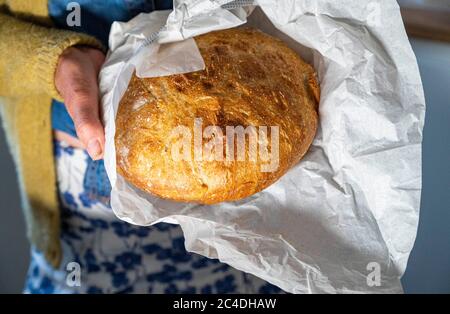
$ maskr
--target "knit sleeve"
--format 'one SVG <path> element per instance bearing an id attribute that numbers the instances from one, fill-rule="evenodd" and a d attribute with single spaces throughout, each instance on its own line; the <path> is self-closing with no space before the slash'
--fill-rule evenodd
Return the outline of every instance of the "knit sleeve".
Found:
<path id="1" fill-rule="evenodd" d="M 103 50 L 101 43 L 93 37 L 86 35 L 65 30 L 61 30 L 53 28 L 49 28 L 20 20 L 6 14 L 0 13 L 0 96 L 4 96 L 13 97 L 22 95 L 45 94 L 60 100 L 61 98 L 55 87 L 54 80 L 55 71 L 57 66 L 59 57 L 66 48 L 76 45 L 86 45 L 98 48 Z"/>

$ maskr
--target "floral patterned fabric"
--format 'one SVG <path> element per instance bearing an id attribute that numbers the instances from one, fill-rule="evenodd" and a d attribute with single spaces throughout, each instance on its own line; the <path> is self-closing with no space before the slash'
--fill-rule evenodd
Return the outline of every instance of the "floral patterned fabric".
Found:
<path id="1" fill-rule="evenodd" d="M 92 161 L 84 151 L 70 147 L 64 143 L 54 142 L 58 186 L 61 206 L 61 242 L 63 249 L 63 260 L 59 269 L 52 268 L 45 260 L 42 254 L 33 248 L 31 254 L 31 261 L 24 291 L 28 293 L 277 293 L 281 290 L 251 275 L 238 271 L 227 265 L 186 251 L 184 245 L 184 239 L 180 226 L 161 223 L 151 227 L 134 226 L 117 219 L 110 209 L 109 200 L 111 187 L 105 171 L 103 161 Z M 103 42 L 106 47 L 110 26 L 113 21 L 127 21 L 139 13 L 171 8 L 173 0 L 107 0 L 103 1 L 83 0 L 77 1 L 81 8 L 81 25 L 77 27 L 69 27 L 66 22 L 67 17 L 70 12 L 66 7 L 72 0 L 49 0 L 48 5 L 50 14 L 56 26 L 93 35 Z M 76 137 L 74 125 L 63 103 L 54 100 L 52 106 L 52 127 Z M 80 267 L 79 283 L 71 280 L 72 268 L 65 270 L 74 263 Z"/>
<path id="2" fill-rule="evenodd" d="M 59 191 L 62 207 L 62 220 L 61 241 L 63 248 L 63 260 L 60 269 L 54 269 L 46 262 L 41 253 L 34 249 L 25 288 L 25 293 L 277 293 L 281 290 L 253 276 L 239 271 L 218 261 L 187 252 L 184 246 L 184 239 L 180 226 L 162 223 L 149 227 L 135 226 L 119 220 L 114 215 L 109 205 L 109 183 L 104 170 L 103 161 L 92 161 L 84 150 L 73 148 L 62 142 L 55 142 L 56 165 Z M 71 273 L 65 268 L 73 262 L 79 263 L 80 271 L 80 286 L 74 286 L 69 279 Z"/>

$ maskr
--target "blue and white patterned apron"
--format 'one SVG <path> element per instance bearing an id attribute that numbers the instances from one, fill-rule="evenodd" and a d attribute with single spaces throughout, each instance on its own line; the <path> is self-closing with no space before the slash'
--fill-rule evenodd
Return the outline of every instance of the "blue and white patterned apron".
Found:
<path id="1" fill-rule="evenodd" d="M 61 242 L 63 250 L 63 260 L 59 269 L 52 268 L 43 257 L 42 253 L 33 248 L 31 254 L 31 264 L 28 272 L 25 293 L 277 293 L 281 290 L 251 275 L 238 271 L 227 265 L 186 251 L 182 231 L 179 226 L 161 223 L 151 227 L 134 226 L 117 219 L 110 208 L 109 201 L 111 187 L 105 171 L 103 161 L 93 161 L 82 149 L 75 149 L 62 142 L 54 142 L 58 186 L 61 208 Z M 106 44 L 111 23 L 116 20 L 126 21 L 140 12 L 148 12 L 158 9 L 170 9 L 173 0 L 107 0 L 103 1 L 85 0 L 76 1 L 81 5 L 81 26 L 74 28 L 66 26 L 67 4 L 72 0 L 49 0 L 49 14 L 57 27 L 88 33 L 98 38 Z M 63 104 L 53 100 L 52 109 L 52 127 L 76 137 L 74 125 Z M 78 265 L 80 270 L 79 282 L 73 279 L 73 269 L 66 270 L 68 266 Z"/>
<path id="2" fill-rule="evenodd" d="M 185 251 L 183 233 L 180 226 L 162 223 L 149 227 L 134 226 L 116 218 L 109 205 L 109 184 L 102 161 L 92 161 L 84 150 L 72 148 L 63 142 L 55 142 L 55 153 L 57 176 L 62 216 L 61 241 L 63 249 L 63 261 L 59 269 L 53 269 L 36 249 L 32 249 L 32 258 L 25 289 L 25 293 L 279 293 L 279 289 L 249 274 L 244 273 L 218 261 Z M 80 267 L 80 285 L 75 287 L 70 279 L 71 271 L 66 270 L 67 265 L 74 262 Z"/>

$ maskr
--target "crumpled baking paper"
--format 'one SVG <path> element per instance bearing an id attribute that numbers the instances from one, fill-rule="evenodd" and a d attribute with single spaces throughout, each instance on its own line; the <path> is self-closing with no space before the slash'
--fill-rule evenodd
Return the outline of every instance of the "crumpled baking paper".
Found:
<path id="1" fill-rule="evenodd" d="M 174 2 L 175 10 L 142 14 L 127 23 L 113 23 L 110 39 L 110 52 L 100 76 L 106 137 L 105 164 L 112 186 L 111 206 L 119 218 L 134 224 L 149 225 L 164 221 L 182 225 L 187 250 L 220 260 L 238 269 L 255 275 L 291 293 L 402 293 L 400 280 L 415 239 L 418 224 L 421 187 L 421 144 L 425 110 L 423 90 L 416 60 L 407 38 L 396 1 L 328 0 L 311 0 L 255 1 L 255 6 L 235 7 L 249 1 L 238 1 L 222 6 L 231 1 L 182 0 Z M 117 107 L 134 69 L 141 78 L 202 70 L 204 65 L 192 36 L 220 29 L 235 27 L 243 24 L 252 25 L 282 39 L 313 65 L 318 72 L 321 87 L 320 126 L 313 144 L 305 158 L 273 185 L 263 191 L 244 200 L 208 206 L 163 200 L 136 189 L 116 173 L 114 137 Z"/>

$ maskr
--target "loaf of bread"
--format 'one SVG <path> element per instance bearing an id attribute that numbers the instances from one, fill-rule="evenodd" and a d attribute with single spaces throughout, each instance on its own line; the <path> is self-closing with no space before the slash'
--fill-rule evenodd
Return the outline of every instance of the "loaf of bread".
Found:
<path id="1" fill-rule="evenodd" d="M 209 33 L 194 38 L 206 65 L 205 70 L 184 74 L 153 78 L 140 78 L 133 76 L 118 108 L 115 140 L 118 172 L 129 182 L 140 189 L 162 198 L 181 201 L 209 204 L 242 199 L 260 191 L 272 184 L 301 159 L 307 151 L 314 138 L 318 123 L 318 106 L 320 93 L 314 69 L 281 41 L 252 28 L 236 28 Z"/>

